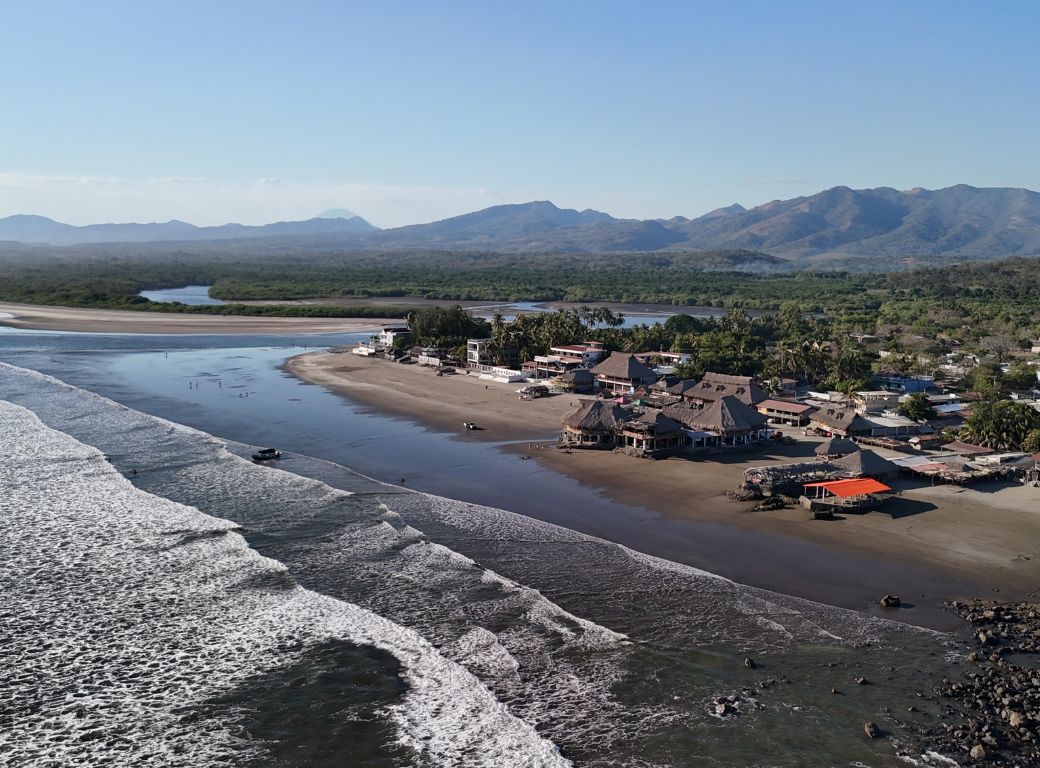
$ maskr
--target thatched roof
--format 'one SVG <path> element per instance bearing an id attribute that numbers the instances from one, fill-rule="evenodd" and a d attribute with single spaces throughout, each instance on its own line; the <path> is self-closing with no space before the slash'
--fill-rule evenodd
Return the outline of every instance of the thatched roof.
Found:
<path id="1" fill-rule="evenodd" d="M 659 379 L 654 384 L 650 385 L 651 389 L 656 391 L 663 392 L 667 391 L 669 387 L 673 386 L 681 381 L 683 381 L 676 376 L 672 375 L 666 375 Z"/>
<path id="2" fill-rule="evenodd" d="M 850 454 L 861 450 L 860 446 L 854 442 L 850 440 L 842 438 L 831 438 L 819 444 L 815 450 L 816 455 L 821 456 L 838 456 Z"/>
<path id="3" fill-rule="evenodd" d="M 680 431 L 682 425 L 678 422 L 658 411 L 647 411 L 634 420 L 637 423 L 652 425 L 656 434 L 663 434 L 672 433 Z"/>
<path id="4" fill-rule="evenodd" d="M 896 465 L 871 450 L 867 449 L 854 452 L 840 458 L 831 460 L 830 463 L 858 476 L 875 477 L 896 473 L 898 469 Z"/>
<path id="5" fill-rule="evenodd" d="M 574 369 L 554 378 L 554 381 L 579 385 L 586 384 L 592 384 L 594 380 L 592 372 L 586 369 Z"/>
<path id="6" fill-rule="evenodd" d="M 662 410 L 667 416 L 674 418 L 695 429 L 717 432 L 724 435 L 744 433 L 761 427 L 768 423 L 768 418 L 731 395 L 727 395 L 702 409 L 696 409 L 684 404 L 669 407 Z"/>
<path id="7" fill-rule="evenodd" d="M 691 379 L 687 379 L 685 380 L 680 380 L 668 387 L 666 391 L 670 394 L 678 396 L 683 396 L 694 391 L 699 385 L 698 381 Z"/>
<path id="8" fill-rule="evenodd" d="M 704 402 L 713 402 L 727 396 L 734 396 L 746 405 L 754 405 L 767 399 L 767 395 L 761 390 L 751 377 L 732 376 L 707 372 L 697 384 L 683 392 L 683 396 L 690 398 L 695 398 Z"/>
<path id="9" fill-rule="evenodd" d="M 859 415 L 852 406 L 823 406 L 810 417 L 811 421 L 825 426 L 832 430 L 838 430 L 846 432 L 858 430 L 865 430 L 870 428 L 870 423 Z"/>
<path id="10" fill-rule="evenodd" d="M 614 352 L 608 358 L 594 367 L 591 372 L 597 376 L 603 376 L 615 379 L 634 380 L 656 380 L 656 374 L 639 360 L 632 353 Z"/>
<path id="11" fill-rule="evenodd" d="M 593 432 L 613 432 L 620 428 L 622 423 L 631 417 L 632 412 L 611 401 L 591 400 L 583 403 L 580 407 L 564 416 L 562 421 L 564 426 L 577 430 Z"/>

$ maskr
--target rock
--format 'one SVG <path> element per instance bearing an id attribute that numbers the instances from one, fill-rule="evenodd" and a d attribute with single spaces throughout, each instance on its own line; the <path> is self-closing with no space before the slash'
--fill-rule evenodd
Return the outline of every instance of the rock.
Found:
<path id="1" fill-rule="evenodd" d="M 858 677 L 860 678 L 856 678 L 855 682 L 858 684 L 863 685 L 869 685 L 870 683 L 867 679 L 863 677 Z"/>
<path id="2" fill-rule="evenodd" d="M 753 660 L 749 658 L 744 658 L 744 664 L 747 668 L 754 669 L 756 668 L 756 664 Z"/>
<path id="3" fill-rule="evenodd" d="M 982 745 L 978 744 L 971 748 L 969 753 L 970 757 L 974 759 L 979 760 L 984 758 L 986 753 Z"/>
<path id="4" fill-rule="evenodd" d="M 884 607 L 896 608 L 901 607 L 901 602 L 900 597 L 886 594 L 880 601 L 881 606 Z"/>
<path id="5" fill-rule="evenodd" d="M 864 726 L 864 730 L 867 736 L 873 739 L 879 738 L 881 736 L 881 732 L 878 726 L 872 722 L 867 722 Z"/>

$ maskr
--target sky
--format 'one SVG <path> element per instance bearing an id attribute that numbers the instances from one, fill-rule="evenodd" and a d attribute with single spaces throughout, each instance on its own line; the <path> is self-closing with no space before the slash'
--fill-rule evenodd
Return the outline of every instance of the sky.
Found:
<path id="1" fill-rule="evenodd" d="M 328 208 L 348 208 L 381 228 L 436 220 L 498 204 L 550 200 L 562 207 L 598 209 L 623 218 L 694 217 L 735 202 L 748 207 L 834 187 L 939 188 L 956 184 L 1040 188 L 1040 4 L 1033 2 L 652 2 L 396 2 L 220 2 L 64 2 L 0 0 L 0 216 L 34 213 L 72 224 L 182 220 L 201 225 L 307 219 Z"/>

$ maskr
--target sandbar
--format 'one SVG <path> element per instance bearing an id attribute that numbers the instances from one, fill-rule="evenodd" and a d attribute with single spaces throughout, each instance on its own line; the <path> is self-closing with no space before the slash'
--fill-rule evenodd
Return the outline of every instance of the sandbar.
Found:
<path id="1" fill-rule="evenodd" d="M 366 331 L 384 324 L 398 324 L 402 321 L 379 318 L 339 318 L 261 317 L 202 315 L 60 307 L 0 302 L 0 326 L 36 330 L 102 333 L 167 334 L 260 334 L 279 335 L 336 333 Z"/>

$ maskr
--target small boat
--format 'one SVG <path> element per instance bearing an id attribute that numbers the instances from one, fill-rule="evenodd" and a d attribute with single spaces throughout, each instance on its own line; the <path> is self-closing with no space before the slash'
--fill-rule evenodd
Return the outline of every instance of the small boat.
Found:
<path id="1" fill-rule="evenodd" d="M 258 452 L 251 455 L 254 461 L 263 461 L 281 458 L 281 452 L 271 448 L 266 449 L 262 449 Z"/>

